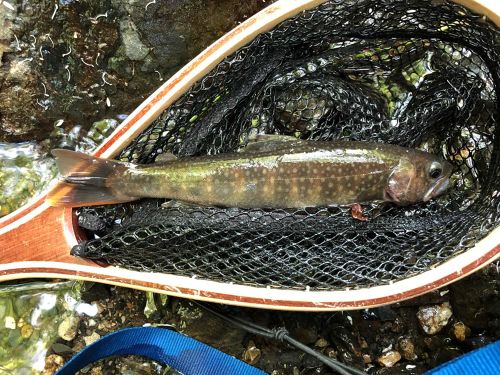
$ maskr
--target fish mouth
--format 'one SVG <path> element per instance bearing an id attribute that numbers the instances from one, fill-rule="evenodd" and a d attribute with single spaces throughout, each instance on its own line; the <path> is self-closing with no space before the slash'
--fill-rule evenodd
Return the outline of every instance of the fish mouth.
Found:
<path id="1" fill-rule="evenodd" d="M 400 202 L 400 201 L 392 192 L 390 188 L 386 188 L 384 191 L 384 200 L 396 203 Z"/>
<path id="2" fill-rule="evenodd" d="M 444 177 L 439 180 L 438 180 L 434 186 L 430 188 L 424 196 L 422 201 L 426 202 L 430 200 L 432 198 L 440 195 L 448 188 L 449 184 L 449 179 L 446 177 Z"/>

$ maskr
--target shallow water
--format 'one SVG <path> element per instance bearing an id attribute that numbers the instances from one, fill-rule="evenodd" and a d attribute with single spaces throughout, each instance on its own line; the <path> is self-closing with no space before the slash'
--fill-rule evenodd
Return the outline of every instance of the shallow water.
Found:
<path id="1" fill-rule="evenodd" d="M 23 142 L 21 143 L 0 143 L 0 217 L 8 214 L 29 201 L 30 198 L 46 189 L 50 184 L 57 172 L 53 159 L 49 158 L 46 152 L 35 142 Z"/>
<path id="2" fill-rule="evenodd" d="M 0 374 L 4 375 L 11 374 L 26 375 L 37 374 L 45 368 L 45 357 L 57 338 L 62 335 L 67 339 L 71 339 L 76 335 L 80 313 L 89 316 L 95 316 L 97 312 L 97 306 L 81 302 L 80 295 L 81 282 L 68 281 L 62 282 L 30 283 L 0 287 L 0 342 Z"/>

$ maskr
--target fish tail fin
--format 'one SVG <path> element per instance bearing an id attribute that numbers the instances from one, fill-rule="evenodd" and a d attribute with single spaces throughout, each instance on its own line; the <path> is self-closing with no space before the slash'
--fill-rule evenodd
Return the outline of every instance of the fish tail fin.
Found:
<path id="1" fill-rule="evenodd" d="M 64 180 L 56 185 L 48 194 L 45 201 L 52 206 L 61 206 L 72 207 L 119 203 L 135 200 L 137 198 L 124 195 L 119 195 L 110 188 L 109 177 L 116 174 L 128 170 L 128 165 L 117 161 L 99 158 L 84 153 L 61 149 L 54 149 L 51 154 L 55 157 L 58 169 Z"/>

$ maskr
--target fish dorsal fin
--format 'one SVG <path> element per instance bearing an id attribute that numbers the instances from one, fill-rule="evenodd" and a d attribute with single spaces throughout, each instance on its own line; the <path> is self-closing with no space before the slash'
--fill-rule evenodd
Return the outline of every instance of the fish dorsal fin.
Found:
<path id="1" fill-rule="evenodd" d="M 240 150 L 240 153 L 255 152 L 259 152 L 272 151 L 278 147 L 282 147 L 288 145 L 296 145 L 304 141 L 302 141 L 292 136 L 273 134 L 263 134 L 261 135 L 257 135 L 249 138 L 248 144 Z"/>
<path id="2" fill-rule="evenodd" d="M 165 152 L 160 154 L 155 158 L 155 163 L 164 163 L 173 161 L 178 159 L 175 155 L 169 152 Z"/>

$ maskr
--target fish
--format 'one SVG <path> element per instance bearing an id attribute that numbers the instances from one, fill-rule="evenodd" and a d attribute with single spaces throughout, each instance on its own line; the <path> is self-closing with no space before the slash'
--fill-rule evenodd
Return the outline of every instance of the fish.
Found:
<path id="1" fill-rule="evenodd" d="M 75 207 L 128 202 L 143 198 L 165 198 L 197 205 L 246 208 L 297 208 L 355 204 L 377 201 L 391 202 L 397 205 L 406 205 L 428 201 L 446 191 L 453 166 L 441 157 L 420 150 L 401 147 L 397 145 L 357 141 L 322 141 L 300 140 L 288 136 L 271 135 L 258 137 L 238 152 L 182 158 L 176 158 L 171 154 L 164 154 L 163 160 L 150 164 L 140 165 L 108 159 L 99 158 L 83 153 L 62 149 L 52 150 L 63 181 L 48 193 L 46 200 L 49 205 Z"/>

